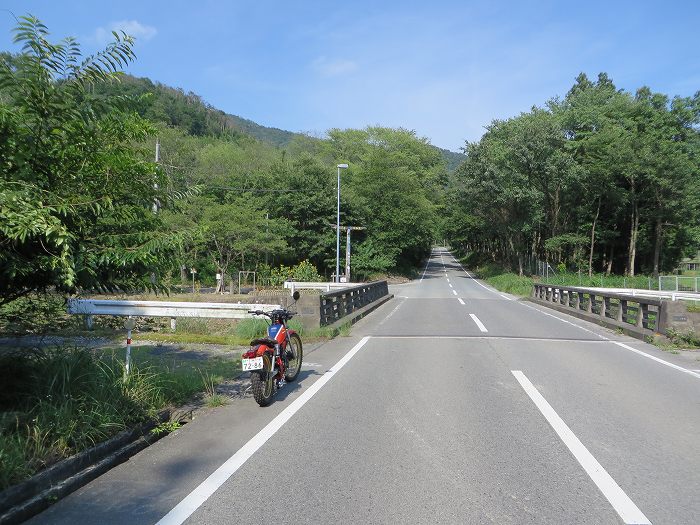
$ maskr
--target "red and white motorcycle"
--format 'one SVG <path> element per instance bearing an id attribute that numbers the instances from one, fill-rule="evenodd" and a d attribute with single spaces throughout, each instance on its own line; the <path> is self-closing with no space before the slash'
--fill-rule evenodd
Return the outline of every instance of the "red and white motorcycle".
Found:
<path id="1" fill-rule="evenodd" d="M 287 327 L 287 323 L 295 314 L 286 309 L 277 309 L 269 312 L 258 310 L 249 311 L 249 313 L 267 317 L 270 321 L 267 331 L 267 337 L 252 340 L 250 349 L 242 355 L 242 371 L 251 371 L 251 380 L 253 396 L 260 406 L 266 406 L 270 404 L 276 392 L 288 382 L 295 381 L 301 369 L 303 352 L 301 339 L 297 332 Z M 297 290 L 293 295 L 295 301 L 300 297 Z"/>

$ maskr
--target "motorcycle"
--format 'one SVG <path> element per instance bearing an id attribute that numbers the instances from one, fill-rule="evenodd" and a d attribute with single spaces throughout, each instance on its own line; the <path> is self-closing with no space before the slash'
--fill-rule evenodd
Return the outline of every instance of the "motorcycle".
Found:
<path id="1" fill-rule="evenodd" d="M 271 403 L 276 391 L 280 389 L 288 382 L 295 381 L 301 369 L 303 352 L 301 339 L 297 332 L 287 327 L 287 323 L 295 314 L 286 309 L 277 309 L 269 312 L 258 310 L 252 310 L 247 312 L 254 315 L 267 317 L 270 322 L 267 331 L 267 337 L 255 339 L 251 341 L 249 350 L 242 355 L 242 371 L 251 371 L 251 385 L 254 398 L 261 407 L 267 406 Z M 295 291 L 293 295 L 294 302 L 299 299 L 299 292 Z"/>

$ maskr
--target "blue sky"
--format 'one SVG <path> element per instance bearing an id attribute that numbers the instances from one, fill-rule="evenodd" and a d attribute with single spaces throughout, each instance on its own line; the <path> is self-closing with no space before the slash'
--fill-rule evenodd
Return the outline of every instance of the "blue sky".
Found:
<path id="1" fill-rule="evenodd" d="M 358 1 L 350 2 L 278 1 L 114 1 L 4 0 L 0 6 L 0 50 L 13 50 L 11 31 L 15 24 L 12 15 L 33 14 L 43 20 L 56 40 L 75 35 L 89 54 L 103 46 L 112 28 L 122 28 L 137 37 L 137 60 L 127 72 L 196 93 L 213 106 L 264 125 L 322 136 L 327 129 L 380 125 L 412 129 L 438 146 L 457 151 L 466 141 L 478 140 L 490 120 L 513 116 L 558 95 L 564 96 L 582 70 L 594 79 L 600 71 L 606 71 L 618 87 L 632 92 L 643 85 L 670 95 L 690 96 L 700 89 L 700 1 L 522 1 Z"/>

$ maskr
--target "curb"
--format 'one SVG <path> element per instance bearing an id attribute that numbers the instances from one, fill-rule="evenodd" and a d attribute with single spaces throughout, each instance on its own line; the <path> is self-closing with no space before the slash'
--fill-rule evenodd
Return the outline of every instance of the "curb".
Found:
<path id="1" fill-rule="evenodd" d="M 20 523 L 41 512 L 57 501 L 78 489 L 112 468 L 124 462 L 139 451 L 165 436 L 167 432 L 155 434 L 150 432 L 156 425 L 170 419 L 170 410 L 160 412 L 156 420 L 142 424 L 133 429 L 124 431 L 106 441 L 57 463 L 26 480 L 0 492 L 0 525 L 8 525 Z"/>

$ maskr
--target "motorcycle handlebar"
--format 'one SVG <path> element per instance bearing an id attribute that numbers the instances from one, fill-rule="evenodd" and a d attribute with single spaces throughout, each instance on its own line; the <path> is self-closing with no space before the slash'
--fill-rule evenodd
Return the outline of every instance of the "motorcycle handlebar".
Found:
<path id="1" fill-rule="evenodd" d="M 284 309 L 280 309 L 278 310 L 274 310 L 270 312 L 267 312 L 259 310 L 252 310 L 248 311 L 249 314 L 258 315 L 263 315 L 271 319 L 279 316 L 283 317 L 287 320 L 291 319 L 295 314 Z"/>

